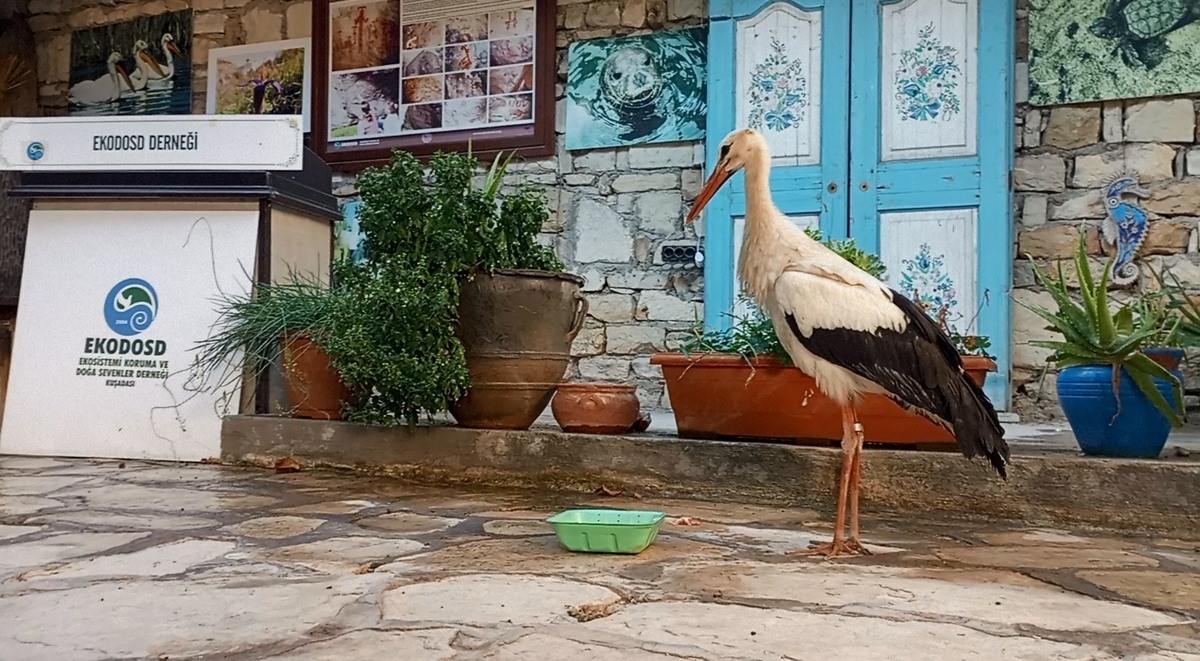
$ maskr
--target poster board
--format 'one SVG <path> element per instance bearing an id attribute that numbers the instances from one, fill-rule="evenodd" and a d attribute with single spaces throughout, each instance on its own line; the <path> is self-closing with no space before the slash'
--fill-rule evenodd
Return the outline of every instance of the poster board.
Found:
<path id="1" fill-rule="evenodd" d="M 204 388 L 189 368 L 195 342 L 207 337 L 219 314 L 213 301 L 222 294 L 247 293 L 254 272 L 259 219 L 257 204 L 146 203 L 140 206 L 125 200 L 95 210 L 67 204 L 60 208 L 37 206 L 31 214 L 5 416 L 0 431 L 0 454 L 194 461 L 219 456 L 222 415 L 237 411 L 239 392 Z"/>
<path id="2" fill-rule="evenodd" d="M 514 150 L 528 158 L 554 154 L 556 58 L 554 0 L 317 0 L 314 4 L 312 149 L 332 167 L 349 170 L 387 161 L 397 147 L 423 156 L 438 151 L 473 151 L 483 157 L 500 150 Z"/>

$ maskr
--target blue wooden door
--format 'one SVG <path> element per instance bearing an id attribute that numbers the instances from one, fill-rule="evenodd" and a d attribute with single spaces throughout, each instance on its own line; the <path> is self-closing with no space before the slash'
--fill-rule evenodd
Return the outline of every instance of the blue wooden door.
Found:
<path id="1" fill-rule="evenodd" d="M 988 377 L 987 393 L 1000 409 L 1009 402 L 1011 239 L 1009 174 L 1012 154 L 1011 87 L 1014 0 L 845 0 L 806 4 L 780 0 L 714 0 L 711 7 L 708 165 L 714 162 L 719 141 L 732 129 L 750 125 L 767 135 L 775 160 L 771 182 L 777 205 L 800 225 L 818 224 L 827 235 L 854 237 L 862 247 L 878 253 L 888 267 L 888 283 L 941 314 L 955 332 L 989 336 L 1000 373 Z M 706 220 L 706 323 L 718 327 L 727 325 L 734 300 L 735 250 L 740 241 L 744 197 L 740 176 L 711 207 Z M 791 26 L 802 18 L 820 23 L 820 40 L 784 42 L 785 29 L 764 30 L 763 26 Z M 805 76 L 806 91 L 820 79 L 818 95 L 796 101 L 796 74 L 820 65 L 820 77 Z M 820 139 L 820 152 L 799 156 L 796 127 Z M 814 114 L 799 115 L 796 107 L 819 115 L 819 126 L 803 125 Z"/>

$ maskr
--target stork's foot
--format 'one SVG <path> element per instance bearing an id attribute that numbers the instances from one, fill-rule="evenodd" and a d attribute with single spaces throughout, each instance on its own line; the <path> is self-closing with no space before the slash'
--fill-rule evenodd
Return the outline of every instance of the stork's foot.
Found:
<path id="1" fill-rule="evenodd" d="M 789 554 L 800 555 L 824 555 L 826 559 L 832 559 L 839 556 L 871 555 L 871 552 L 855 539 L 842 539 L 823 543 L 813 542 L 809 548 L 790 551 Z"/>

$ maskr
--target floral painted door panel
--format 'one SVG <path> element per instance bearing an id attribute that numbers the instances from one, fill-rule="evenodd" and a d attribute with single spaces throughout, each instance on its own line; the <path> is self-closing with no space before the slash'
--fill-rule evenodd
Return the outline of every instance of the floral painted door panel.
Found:
<path id="1" fill-rule="evenodd" d="M 708 165 L 714 163 L 719 142 L 729 130 L 747 125 L 764 133 L 774 157 L 771 182 L 777 205 L 796 222 L 835 237 L 851 236 L 885 261 L 889 283 L 926 306 L 960 335 L 988 335 L 1000 374 L 987 380 L 989 395 L 1000 408 L 1007 407 L 1010 328 L 1011 237 L 1008 176 L 1012 153 L 1011 82 L 1014 0 L 710 0 L 710 53 L 734 52 L 735 58 L 710 58 Z M 745 197 L 740 175 L 708 209 L 706 231 L 706 322 L 713 327 L 725 325 L 735 302 L 736 233 L 741 231 Z"/>

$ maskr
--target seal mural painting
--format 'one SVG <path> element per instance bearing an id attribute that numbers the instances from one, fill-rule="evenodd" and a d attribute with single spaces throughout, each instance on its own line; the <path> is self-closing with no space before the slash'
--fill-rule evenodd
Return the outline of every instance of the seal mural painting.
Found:
<path id="1" fill-rule="evenodd" d="M 1030 81 L 1031 103 L 1044 105 L 1154 96 L 1168 96 L 1200 91 L 1200 0 L 1030 0 Z"/>
<path id="2" fill-rule="evenodd" d="M 570 47 L 567 93 L 567 149 L 587 149 L 645 143 L 698 140 L 704 138 L 706 106 L 706 35 L 704 27 L 627 37 L 599 39 L 572 43 Z"/>

